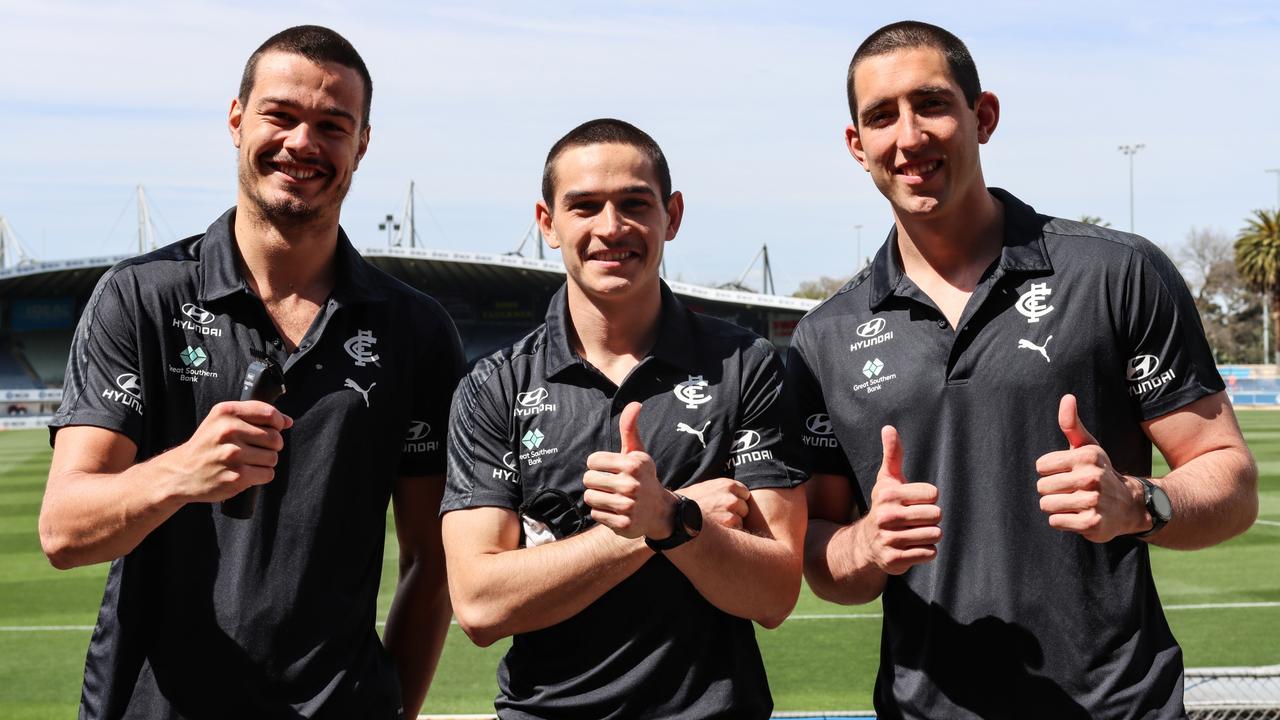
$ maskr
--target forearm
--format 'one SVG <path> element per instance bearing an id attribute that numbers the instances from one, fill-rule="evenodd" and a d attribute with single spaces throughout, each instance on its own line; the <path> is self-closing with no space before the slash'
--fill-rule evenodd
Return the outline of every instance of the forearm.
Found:
<path id="1" fill-rule="evenodd" d="M 1174 509 L 1173 518 L 1163 529 L 1151 536 L 1150 543 L 1174 549 L 1197 549 L 1220 543 L 1242 533 L 1252 525 L 1258 514 L 1257 467 L 1247 448 L 1232 446 L 1207 452 L 1187 462 L 1163 477 L 1152 479 L 1168 494 Z"/>
<path id="2" fill-rule="evenodd" d="M 695 539 L 663 553 L 688 578 L 703 597 L 724 612 L 756 621 L 769 629 L 781 624 L 794 608 L 798 596 L 802 571 L 801 553 L 781 540 L 732 529 L 715 524 L 705 524 L 701 532 Z"/>
<path id="3" fill-rule="evenodd" d="M 447 583 L 441 572 L 432 572 L 419 560 L 404 567 L 390 609 L 384 633 L 384 643 L 395 662 L 400 680 L 404 716 L 408 718 L 416 717 L 425 699 L 440 658 L 452 614 Z M 444 566 L 442 557 L 439 566 Z"/>
<path id="4" fill-rule="evenodd" d="M 133 466 L 119 473 L 92 473 L 77 471 L 51 472 L 39 520 L 39 533 L 43 549 L 53 566 L 63 569 L 113 560 L 130 552 L 184 504 L 167 490 L 163 478 L 163 455 L 148 462 Z"/>
<path id="5" fill-rule="evenodd" d="M 847 605 L 868 603 L 878 597 L 883 590 L 888 576 L 872 561 L 867 553 L 858 551 L 857 522 L 847 525 L 810 517 L 805 543 L 805 577 L 815 594 L 828 601 Z"/>
<path id="6" fill-rule="evenodd" d="M 589 530 L 558 541 L 534 547 L 468 555 L 450 563 L 450 588 L 459 622 L 472 640 L 486 647 L 502 637 L 549 627 L 576 615 L 642 566 L 653 554 L 642 540 L 622 538 L 604 526 L 595 526 Z"/>

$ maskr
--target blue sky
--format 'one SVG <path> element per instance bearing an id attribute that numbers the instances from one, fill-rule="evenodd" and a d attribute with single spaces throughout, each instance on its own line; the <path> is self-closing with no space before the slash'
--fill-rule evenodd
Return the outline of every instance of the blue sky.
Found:
<path id="1" fill-rule="evenodd" d="M 1043 212 L 1069 217 L 1098 215 L 1124 230 L 1129 226 L 1128 164 L 1117 145 L 1145 143 L 1136 160 L 1136 231 L 1167 247 L 1178 246 L 1193 226 L 1235 233 L 1252 209 L 1277 204 L 1277 178 L 1265 169 L 1280 168 L 1280 4 L 1269 2 L 914 3 L 908 16 L 899 3 L 651 2 L 435 3 L 413 2 L 0 2 L 4 28 L 0 52 L 0 210 L 35 257 L 53 259 L 129 252 L 136 242 L 133 186 L 145 184 L 164 241 L 195 234 L 234 201 L 235 155 L 225 129 L 226 112 L 247 55 L 268 35 L 291 24 L 322 23 L 344 33 L 363 54 L 375 81 L 372 145 L 344 208 L 343 225 L 359 247 L 386 244 L 377 221 L 401 210 L 409 179 L 417 182 L 419 235 L 432 248 L 489 252 L 514 250 L 531 221 L 545 150 L 569 128 L 592 117 L 619 116 L 649 131 L 664 148 L 687 205 L 684 227 L 668 249 L 668 272 L 688 282 L 715 283 L 735 279 L 767 241 L 780 292 L 819 275 L 847 275 L 858 265 L 858 224 L 863 256 L 871 253 L 892 223 L 886 203 L 842 147 L 847 111 L 843 84 L 848 58 L 867 32 L 906 16 L 941 24 L 970 44 L 985 87 L 1001 97 L 1002 122 L 982 157 L 988 184 L 1007 188 Z"/>

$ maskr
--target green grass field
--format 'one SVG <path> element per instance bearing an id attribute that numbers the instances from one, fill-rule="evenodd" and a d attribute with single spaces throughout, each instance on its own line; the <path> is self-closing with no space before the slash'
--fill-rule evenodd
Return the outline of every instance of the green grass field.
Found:
<path id="1" fill-rule="evenodd" d="M 39 548 L 35 525 L 50 453 L 44 431 L 0 432 L 0 717 L 8 720 L 74 717 L 85 651 L 106 575 L 106 565 L 61 572 L 49 567 Z M 1209 550 L 1181 553 L 1156 549 L 1153 554 L 1158 586 L 1171 624 L 1191 667 L 1280 664 L 1280 412 L 1242 411 L 1239 416 L 1261 469 L 1261 522 L 1239 538 Z M 868 709 L 879 643 L 879 606 L 839 607 L 818 600 L 805 590 L 792 618 L 776 631 L 758 631 L 778 710 Z M 505 644 L 482 650 L 474 647 L 453 627 L 426 711 L 474 713 L 491 711 L 495 688 L 494 671 Z M 385 616 L 395 571 L 394 555 L 386 557 L 380 611 Z M 394 554 L 395 544 L 389 536 L 388 546 Z"/>

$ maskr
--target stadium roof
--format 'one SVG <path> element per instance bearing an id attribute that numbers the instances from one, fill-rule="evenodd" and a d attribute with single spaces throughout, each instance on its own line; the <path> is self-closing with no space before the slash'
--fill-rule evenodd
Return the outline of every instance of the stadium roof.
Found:
<path id="1" fill-rule="evenodd" d="M 507 288 L 515 281 L 544 290 L 553 290 L 564 282 L 564 268 L 556 262 L 509 255 L 416 248 L 364 248 L 361 253 L 379 268 L 417 287 L 430 288 L 437 293 L 473 294 L 478 287 Z M 108 268 L 134 255 L 116 255 L 46 262 L 30 262 L 0 270 L 0 297 L 20 297 L 87 296 Z M 706 287 L 667 280 L 673 291 L 688 298 L 751 307 L 804 313 L 818 303 L 813 300 Z"/>

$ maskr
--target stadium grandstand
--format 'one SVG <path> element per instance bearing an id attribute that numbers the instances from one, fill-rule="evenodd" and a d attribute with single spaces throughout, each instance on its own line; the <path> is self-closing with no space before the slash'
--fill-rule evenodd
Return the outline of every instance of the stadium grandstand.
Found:
<path id="1" fill-rule="evenodd" d="M 121 255 L 48 262 L 22 261 L 0 270 L 0 428 L 41 427 L 60 403 L 64 371 L 74 329 L 96 283 L 109 268 L 132 255 Z M 564 268 L 557 262 L 520 256 L 393 246 L 360 250 L 375 266 L 440 300 L 457 324 L 468 360 L 473 361 L 524 336 L 541 322 L 551 297 L 564 282 Z M 734 322 L 770 339 L 780 349 L 786 349 L 796 323 L 815 301 L 668 281 L 673 291 L 693 310 Z"/>

